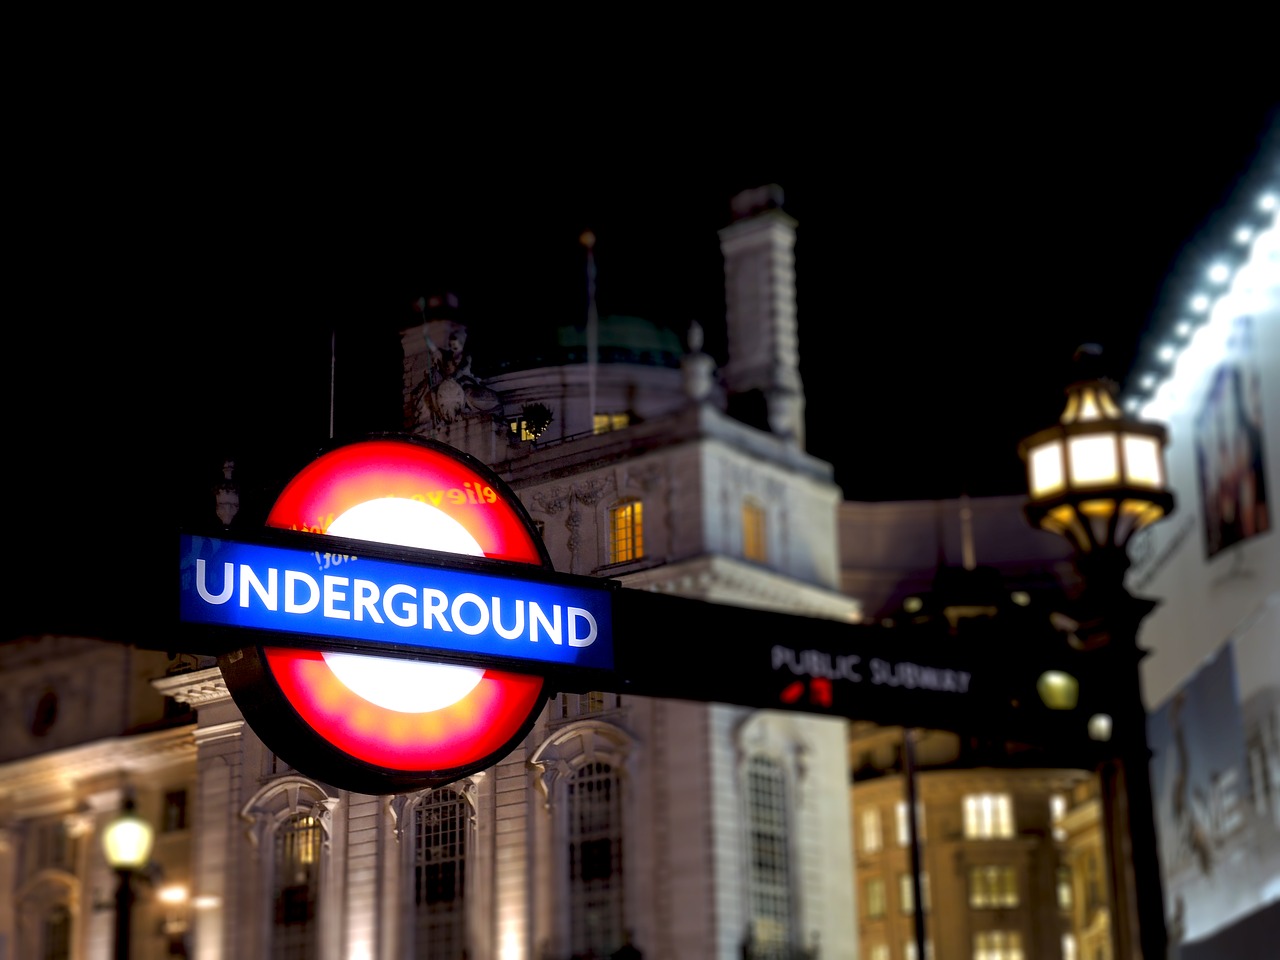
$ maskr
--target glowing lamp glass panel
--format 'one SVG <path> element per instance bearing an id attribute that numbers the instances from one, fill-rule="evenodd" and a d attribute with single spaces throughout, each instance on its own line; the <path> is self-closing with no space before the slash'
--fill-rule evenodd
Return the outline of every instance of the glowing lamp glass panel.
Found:
<path id="1" fill-rule="evenodd" d="M 1100 713 L 1090 717 L 1087 726 L 1089 737 L 1095 741 L 1104 742 L 1111 740 L 1113 724 L 1111 715 Z"/>
<path id="2" fill-rule="evenodd" d="M 1098 404 L 1095 391 L 1091 390 L 1085 390 L 1082 395 L 1082 399 L 1078 415 L 1079 421 L 1093 421 L 1101 419 L 1102 414 Z"/>
<path id="3" fill-rule="evenodd" d="M 1160 489 L 1163 483 L 1160 446 L 1155 438 L 1143 435 L 1125 434 L 1122 438 L 1126 476 L 1129 483 L 1133 485 Z"/>
<path id="4" fill-rule="evenodd" d="M 1053 494 L 1062 489 L 1064 485 L 1064 470 L 1062 446 L 1060 441 L 1055 440 L 1033 448 L 1028 457 L 1031 493 L 1033 497 L 1041 497 Z"/>
<path id="5" fill-rule="evenodd" d="M 108 863 L 116 869 L 137 869 L 146 865 L 150 856 L 154 834 L 150 824 L 133 812 L 128 812 L 123 814 L 109 824 L 103 835 L 104 852 Z"/>
<path id="6" fill-rule="evenodd" d="M 1068 442 L 1072 486 L 1093 486 L 1117 482 L 1119 478 L 1119 468 L 1115 438 L 1110 434 L 1071 437 Z"/>

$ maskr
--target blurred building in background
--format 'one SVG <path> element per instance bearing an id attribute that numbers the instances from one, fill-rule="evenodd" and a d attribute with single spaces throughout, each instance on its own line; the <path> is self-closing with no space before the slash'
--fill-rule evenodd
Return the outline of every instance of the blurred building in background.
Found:
<path id="1" fill-rule="evenodd" d="M 99 847 L 100 831 L 128 791 L 153 823 L 184 815 L 167 843 L 163 882 L 184 885 L 189 898 L 174 908 L 144 894 L 135 924 L 135 957 L 178 952 L 200 957 L 490 957 L 502 960 L 652 956 L 795 958 L 857 956 L 845 721 L 837 718 L 592 692 L 556 696 L 521 746 L 484 774 L 411 796 L 372 797 L 335 790 L 290 768 L 261 744 L 230 699 L 216 664 L 180 657 L 166 671 L 163 657 L 52 637 L 5 652 L 28 657 L 23 672 L 6 669 L 5 715 L 26 719 L 43 690 L 80 676 L 54 703 L 75 702 L 93 668 L 60 655 L 65 644 L 106 663 L 145 663 L 154 679 L 148 708 L 113 713 L 110 726 L 67 708 L 45 708 L 43 726 L 1 758 L 0 813 L 8 838 L 2 937 L 16 956 L 95 957 L 109 945 L 111 876 Z M 848 622 L 859 621 L 859 603 L 841 591 L 836 516 L 841 497 L 830 466 L 804 453 L 794 297 L 795 222 L 780 209 L 780 193 L 769 188 L 740 198 L 723 234 L 732 362 L 719 377 L 696 337 L 687 345 L 638 318 L 592 316 L 545 351 L 483 381 L 472 373 L 469 337 L 448 295 L 421 301 L 421 318 L 403 331 L 405 429 L 446 442 L 488 463 L 514 488 L 538 526 L 557 570 L 613 578 L 625 586 Z M 683 669 L 731 669 L 733 637 L 709 638 Z M 151 735 L 136 732 L 169 710 L 172 763 L 159 770 Z M 39 837 L 69 832 L 81 840 L 75 859 L 43 853 Z M 233 522 L 233 469 L 216 489 L 223 523 Z M 91 752 L 99 764 L 87 781 L 69 752 Z"/>
<path id="2" fill-rule="evenodd" d="M 11 733 L 0 746 L 0 957 L 97 960 L 111 952 L 113 874 L 101 854 L 101 831 L 129 795 L 158 832 L 152 867 L 135 911 L 132 957 L 540 960 L 598 957 L 918 960 L 916 910 L 923 910 L 927 957 L 1002 960 L 1109 958 L 1108 910 L 1096 784 L 1088 772 L 1022 763 L 951 734 L 733 706 L 589 692 L 557 695 L 521 746 L 489 771 L 439 789 L 379 798 L 334 789 L 284 765 L 247 727 L 211 659 L 45 635 L 0 646 L 0 714 Z M 717 370 L 694 329 L 687 342 L 638 318 L 589 315 L 540 351 L 475 372 L 469 332 L 449 294 L 423 298 L 418 318 L 402 330 L 404 429 L 450 444 L 490 465 L 516 492 L 539 528 L 557 570 L 715 602 L 894 629 L 915 622 L 1008 644 L 1027 642 L 1073 588 L 1065 545 L 1025 524 L 1017 497 L 921 503 L 843 503 L 830 466 L 805 453 L 795 316 L 794 224 L 775 187 L 741 194 L 723 233 L 729 363 Z M 1133 592 L 1164 601 L 1145 629 L 1149 703 L 1169 702 L 1169 736 L 1155 757 L 1169 906 L 1188 941 L 1211 937 L 1273 901 L 1277 800 L 1277 541 L 1266 503 L 1279 468 L 1279 411 L 1280 330 L 1275 241 L 1261 247 L 1250 308 L 1215 307 L 1207 329 L 1241 350 L 1200 370 L 1168 410 L 1178 514 L 1154 530 L 1131 574 Z M 1239 764 L 1223 766 L 1220 734 L 1188 738 L 1201 676 L 1228 651 L 1240 693 Z M 1208 456 L 1231 448 L 1242 432 L 1252 474 L 1209 510 L 1209 492 L 1232 470 Z M 230 462 L 208 507 L 230 525 L 242 498 Z M 702 670 L 732 670 L 733 636 L 703 638 Z M 1229 905 L 1204 891 L 1233 874 L 1245 885 Z M 1196 861 L 1198 828 L 1205 827 L 1210 857 Z"/>

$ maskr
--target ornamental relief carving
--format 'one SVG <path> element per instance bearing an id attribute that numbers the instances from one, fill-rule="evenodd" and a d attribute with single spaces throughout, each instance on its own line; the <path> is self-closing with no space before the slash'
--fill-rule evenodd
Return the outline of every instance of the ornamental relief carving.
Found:
<path id="1" fill-rule="evenodd" d="M 312 781 L 295 777 L 279 779 L 268 785 L 246 804 L 239 816 L 250 824 L 245 833 L 252 846 L 257 849 L 266 835 L 289 816 L 299 813 L 306 813 L 316 818 L 322 829 L 325 844 L 329 844 L 333 811 L 341 801 L 337 798 L 328 796 L 322 788 Z"/>
<path id="2" fill-rule="evenodd" d="M 593 506 L 607 496 L 615 486 L 613 477 L 588 477 L 566 486 L 559 486 L 536 492 L 532 495 L 533 502 L 547 515 L 552 516 L 565 512 L 564 526 L 568 532 L 567 545 L 570 555 L 569 572 L 578 573 L 580 565 L 579 550 L 582 543 L 581 533 L 582 517 L 581 506 Z"/>
<path id="3" fill-rule="evenodd" d="M 628 733 L 615 725 L 597 720 L 575 722 L 558 729 L 554 735 L 537 748 L 527 763 L 537 771 L 537 784 L 544 797 L 544 809 L 551 810 L 559 781 L 573 777 L 581 767 L 588 763 L 597 762 L 608 763 L 613 769 L 629 776 L 633 774 L 634 757 L 632 751 L 632 738 Z"/>
<path id="4" fill-rule="evenodd" d="M 638 488 L 649 493 L 660 485 L 664 472 L 663 466 L 655 462 L 645 464 L 632 464 L 624 465 L 621 469 L 621 478 L 618 484 L 620 490 Z"/>
<path id="5" fill-rule="evenodd" d="M 474 827 L 476 817 L 479 783 L 486 775 L 486 771 L 480 771 L 465 779 L 439 788 L 430 788 L 410 794 L 397 794 L 391 797 L 386 805 L 392 820 L 394 838 L 398 844 L 403 838 L 408 825 L 405 816 L 405 811 L 437 789 L 452 791 L 465 800 L 469 808 L 469 817 Z"/>

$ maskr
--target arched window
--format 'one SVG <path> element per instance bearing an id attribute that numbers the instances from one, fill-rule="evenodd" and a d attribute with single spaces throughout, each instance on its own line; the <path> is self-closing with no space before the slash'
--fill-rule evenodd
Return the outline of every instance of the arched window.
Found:
<path id="1" fill-rule="evenodd" d="M 298 813 L 290 816 L 280 823 L 274 835 L 274 924 L 272 930 L 272 956 L 281 960 L 310 960 L 319 954 L 319 929 L 316 916 L 316 906 L 318 902 L 322 844 L 322 828 L 317 817 L 306 813 Z"/>
<path id="2" fill-rule="evenodd" d="M 441 788 L 428 792 L 414 808 L 413 823 L 413 956 L 422 960 L 455 960 L 466 955 L 467 945 L 466 902 L 467 867 L 472 845 L 472 821 L 468 801 L 457 791 Z"/>
<path id="3" fill-rule="evenodd" d="M 788 842 L 789 818 L 786 774 L 779 761 L 763 756 L 753 756 L 747 761 L 745 781 L 746 810 L 748 834 L 748 882 L 752 957 L 789 957 L 792 935 L 790 919 L 792 914 L 792 899 L 789 846 Z"/>
<path id="4" fill-rule="evenodd" d="M 642 502 L 636 499 L 619 502 L 610 509 L 609 550 L 609 563 L 619 563 L 638 559 L 644 555 L 644 547 Z"/>
<path id="5" fill-rule="evenodd" d="M 566 784 L 569 850 L 570 947 L 573 957 L 608 957 L 625 944 L 622 857 L 622 820 L 620 781 L 608 763 L 588 762 Z"/>

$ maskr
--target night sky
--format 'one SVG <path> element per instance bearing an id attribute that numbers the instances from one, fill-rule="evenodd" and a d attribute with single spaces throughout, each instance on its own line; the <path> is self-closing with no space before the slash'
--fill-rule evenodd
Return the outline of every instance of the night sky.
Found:
<path id="1" fill-rule="evenodd" d="M 153 261 L 102 225 L 58 253 L 88 281 L 71 296 L 51 286 L 41 298 L 58 309 L 31 317 L 28 346 L 9 360 L 19 456 L 16 460 L 16 630 L 74 629 L 109 606 L 121 610 L 129 563 L 170 565 L 168 530 L 200 507 L 224 455 L 237 458 L 241 483 L 268 495 L 329 440 L 331 396 L 336 437 L 398 427 L 400 362 L 397 329 L 412 321 L 414 299 L 445 290 L 458 294 L 476 360 L 586 320 L 584 229 L 595 232 L 599 311 L 640 315 L 682 333 L 694 319 L 706 329 L 707 350 L 723 362 L 723 276 L 717 236 L 737 190 L 772 182 L 783 186 L 786 210 L 798 220 L 797 273 L 801 370 L 808 402 L 808 450 L 833 466 L 848 499 L 903 499 L 1022 493 L 1024 479 L 1016 441 L 1057 418 L 1074 348 L 1097 341 L 1112 377 L 1124 379 L 1144 331 L 1169 308 L 1170 278 L 1190 268 L 1187 254 L 1228 201 L 1278 117 L 1275 103 L 1243 95 L 1164 98 L 1148 93 L 1076 100 L 1068 95 L 1029 110 L 1026 100 L 875 105 L 850 112 L 766 111 L 768 124 L 701 123 L 691 112 L 676 129 L 658 123 L 542 129 L 531 119 L 517 132 L 384 136 L 353 160 L 334 141 L 280 150 L 212 142 L 189 178 L 167 176 L 152 197 L 162 211 L 152 240 L 164 253 Z M 50 564 L 83 578 L 76 600 L 47 574 Z"/>

